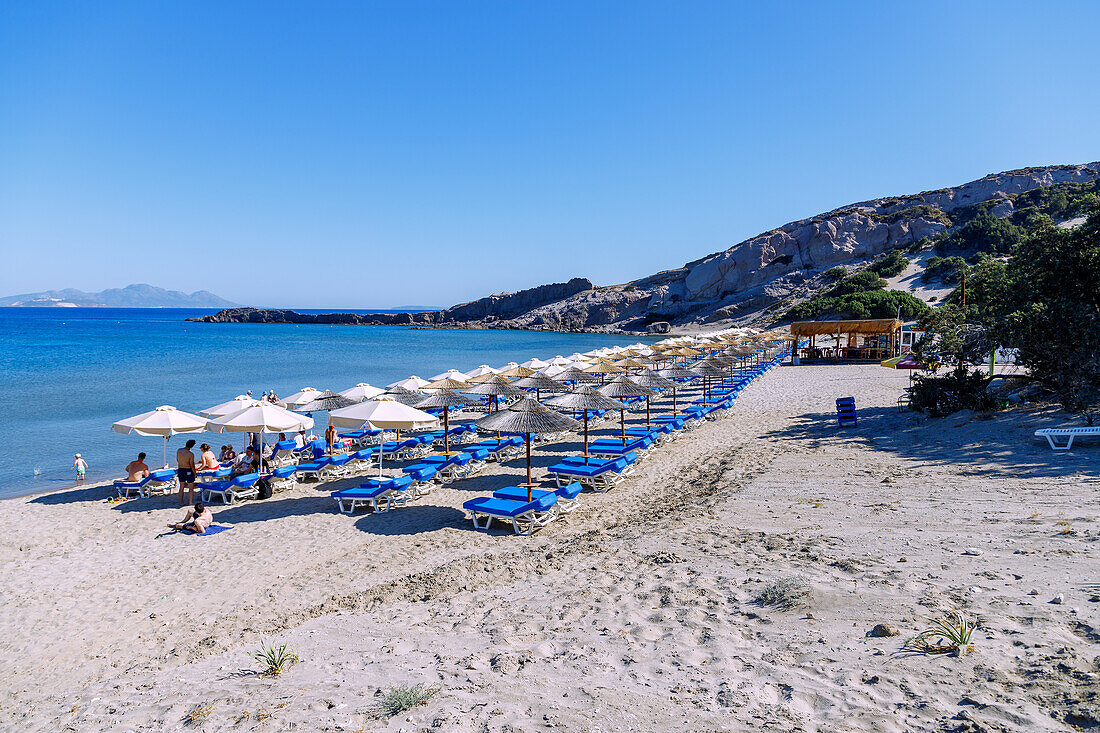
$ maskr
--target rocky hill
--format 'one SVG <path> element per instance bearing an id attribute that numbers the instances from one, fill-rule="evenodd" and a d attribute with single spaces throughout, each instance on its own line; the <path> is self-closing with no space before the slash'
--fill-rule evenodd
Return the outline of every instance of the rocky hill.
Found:
<path id="1" fill-rule="evenodd" d="M 91 293 L 72 288 L 17 295 L 0 298 L 0 307 L 125 307 L 148 308 L 158 307 L 177 308 L 223 308 L 236 305 L 230 301 L 204 290 L 191 293 L 165 289 L 145 284 L 132 284 L 123 288 L 113 288 Z"/>
<path id="2" fill-rule="evenodd" d="M 779 306 L 804 300 L 826 283 L 822 273 L 837 266 L 858 267 L 885 253 L 914 245 L 952 230 L 960 213 L 980 207 L 996 218 L 1012 217 L 1017 196 L 1048 187 L 1092 183 L 1100 179 L 1100 162 L 1086 164 L 1037 167 L 998 173 L 956 187 L 860 202 L 773 229 L 718 252 L 669 270 L 624 284 L 598 287 L 583 278 L 510 294 L 495 295 L 442 311 L 339 321 L 422 324 L 440 326 L 514 328 L 546 330 L 643 331 L 665 323 L 687 330 L 704 324 L 765 323 L 774 320 Z M 279 319 L 273 311 L 223 313 L 205 320 L 227 321 Z"/>

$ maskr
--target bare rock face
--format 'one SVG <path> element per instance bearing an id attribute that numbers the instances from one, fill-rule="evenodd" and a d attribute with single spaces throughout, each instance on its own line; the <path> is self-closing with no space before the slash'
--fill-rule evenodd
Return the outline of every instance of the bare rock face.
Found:
<path id="1" fill-rule="evenodd" d="M 496 294 L 467 303 L 454 306 L 442 312 L 442 320 L 460 322 L 480 320 L 488 318 L 499 319 L 509 319 L 526 313 L 540 307 L 592 289 L 596 286 L 587 278 L 573 278 L 567 282 L 544 285 L 512 293 Z"/>
<path id="2" fill-rule="evenodd" d="M 951 223 L 951 212 L 961 207 L 997 200 L 990 210 L 994 216 L 1007 217 L 1015 211 L 1011 196 L 1060 183 L 1084 183 L 1100 178 L 1099 163 L 1040 167 L 995 174 L 952 188 L 862 202 L 785 225 L 683 266 L 618 286 L 598 287 L 583 277 L 512 293 L 493 295 L 441 311 L 400 314 L 344 314 L 306 315 L 288 311 L 258 311 L 254 309 L 232 309 L 194 320 L 230 322 L 359 323 L 508 328 L 547 330 L 625 330 L 645 332 L 650 324 L 711 323 L 747 319 L 793 295 L 805 294 L 806 283 L 831 266 L 861 262 L 943 232 Z"/>
<path id="3" fill-rule="evenodd" d="M 731 317 L 786 296 L 808 277 L 834 266 L 869 259 L 944 231 L 948 225 L 947 213 L 964 206 L 999 199 L 991 211 L 994 216 L 1009 217 L 1015 209 L 1009 196 L 1060 183 L 1092 181 L 1100 177 L 1100 162 L 1081 165 L 1053 166 L 993 174 L 961 186 L 913 195 L 861 202 L 811 218 L 793 222 L 671 271 L 672 277 L 650 284 L 651 277 L 634 283 L 650 292 L 649 318 L 661 317 L 677 323 L 687 320 L 712 321 L 720 317 Z"/>

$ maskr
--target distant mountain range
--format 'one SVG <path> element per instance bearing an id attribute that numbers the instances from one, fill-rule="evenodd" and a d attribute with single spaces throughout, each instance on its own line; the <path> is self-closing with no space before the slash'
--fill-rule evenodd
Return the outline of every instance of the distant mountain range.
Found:
<path id="1" fill-rule="evenodd" d="M 146 308 L 160 307 L 171 308 L 226 308 L 238 305 L 203 289 L 189 294 L 180 291 L 168 290 L 146 284 L 132 284 L 122 288 L 112 288 L 95 293 L 91 293 L 71 288 L 16 295 L 0 298 L 0 307 L 91 307 Z"/>

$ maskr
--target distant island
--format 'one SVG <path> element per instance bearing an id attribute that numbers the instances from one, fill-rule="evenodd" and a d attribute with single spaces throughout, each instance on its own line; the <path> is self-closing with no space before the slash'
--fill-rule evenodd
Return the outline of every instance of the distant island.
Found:
<path id="1" fill-rule="evenodd" d="M 238 305 L 203 289 L 189 294 L 180 291 L 164 289 L 146 284 L 132 284 L 122 288 L 113 288 L 94 293 L 71 288 L 8 296 L 0 298 L 0 307 L 103 307 L 126 308 L 229 308 Z"/>

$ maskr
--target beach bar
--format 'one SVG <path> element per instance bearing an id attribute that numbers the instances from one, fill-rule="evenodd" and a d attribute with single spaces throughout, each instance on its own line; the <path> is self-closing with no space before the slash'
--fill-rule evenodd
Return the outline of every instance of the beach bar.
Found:
<path id="1" fill-rule="evenodd" d="M 841 363 L 876 362 L 901 354 L 901 343 L 902 321 L 895 319 L 870 319 L 865 320 L 812 321 L 794 322 L 790 325 L 792 343 L 792 364 L 832 362 Z M 809 343 L 798 347 L 807 338 Z"/>

